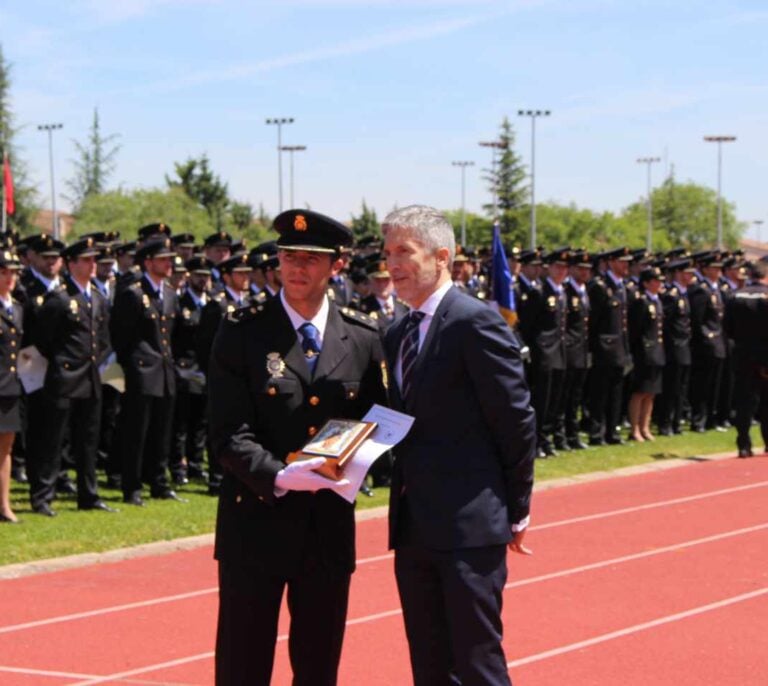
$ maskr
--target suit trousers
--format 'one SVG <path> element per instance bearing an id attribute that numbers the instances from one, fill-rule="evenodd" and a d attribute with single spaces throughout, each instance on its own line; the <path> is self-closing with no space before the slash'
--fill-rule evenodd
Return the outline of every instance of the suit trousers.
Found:
<path id="1" fill-rule="evenodd" d="M 271 682 L 281 600 L 286 586 L 288 607 L 291 618 L 288 644 L 294 686 L 335 686 L 345 627 L 350 581 L 350 574 L 332 573 L 314 564 L 311 555 L 305 561 L 304 568 L 297 576 L 290 578 L 273 575 L 260 569 L 227 562 L 219 562 L 219 608 L 215 665 L 217 686 L 267 686 Z"/>
<path id="2" fill-rule="evenodd" d="M 121 449 L 122 487 L 124 496 L 129 497 L 142 492 L 142 482 L 149 484 L 151 496 L 159 496 L 169 488 L 167 470 L 170 448 L 173 408 L 175 396 L 167 395 L 156 397 L 129 391 L 123 395 L 117 438 Z"/>
<path id="3" fill-rule="evenodd" d="M 28 463 L 27 467 L 30 480 L 30 497 L 32 506 L 36 507 L 54 501 L 57 480 L 60 474 L 62 446 L 66 433 L 70 438 L 70 450 L 77 473 L 77 507 L 88 508 L 98 499 L 96 472 L 96 461 L 101 415 L 101 396 L 85 398 L 54 398 L 42 391 L 30 396 L 29 414 L 30 422 Z"/>
<path id="4" fill-rule="evenodd" d="M 624 380 L 624 372 L 623 367 L 609 366 L 592 367 L 589 404 L 590 426 L 590 440 L 612 440 L 617 438 L 617 427 L 620 421 L 622 404 L 622 396 Z"/>

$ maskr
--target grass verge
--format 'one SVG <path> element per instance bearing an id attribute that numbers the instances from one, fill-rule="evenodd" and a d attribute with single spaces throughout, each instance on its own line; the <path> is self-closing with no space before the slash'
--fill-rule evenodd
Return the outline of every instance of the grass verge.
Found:
<path id="1" fill-rule="evenodd" d="M 0 524 L 0 565 L 10 564 L 88 552 L 97 552 L 151 542 L 210 533 L 214 528 L 217 500 L 207 495 L 204 484 L 191 484 L 178 490 L 181 495 L 188 499 L 188 503 L 147 500 L 147 507 L 139 508 L 122 504 L 120 493 L 100 485 L 101 496 L 109 504 L 120 509 L 118 514 L 106 514 L 98 511 L 78 512 L 74 498 L 60 498 L 53 505 L 59 516 L 52 519 L 31 513 L 27 487 L 14 484 L 12 490 L 13 508 L 23 523 L 17 526 Z M 736 433 L 731 430 L 723 433 L 713 431 L 658 439 L 654 443 L 631 444 L 560 453 L 557 457 L 536 462 L 536 480 L 541 481 L 665 460 L 734 450 Z M 388 499 L 388 489 L 376 489 L 373 497 L 359 496 L 356 506 L 361 509 L 385 505 Z"/>

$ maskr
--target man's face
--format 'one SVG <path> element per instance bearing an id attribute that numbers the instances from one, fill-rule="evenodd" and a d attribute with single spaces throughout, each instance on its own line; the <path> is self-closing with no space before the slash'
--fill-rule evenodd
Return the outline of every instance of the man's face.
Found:
<path id="1" fill-rule="evenodd" d="M 227 245 L 213 245 L 205 248 L 204 254 L 209 259 L 216 265 L 217 265 L 224 260 L 228 259 L 231 255 L 231 248 Z"/>
<path id="2" fill-rule="evenodd" d="M 449 253 L 447 248 L 432 250 L 426 248 L 423 243 L 413 238 L 407 230 L 391 229 L 386 234 L 383 253 L 384 253 L 396 293 L 411 306 L 417 308 L 439 287 L 441 276 L 447 269 Z"/>
<path id="3" fill-rule="evenodd" d="M 627 276 L 629 267 L 629 262 L 622 260 L 609 260 L 609 269 L 617 276 L 622 278 Z"/>
<path id="4" fill-rule="evenodd" d="M 700 269 L 705 278 L 714 283 L 719 279 L 722 273 L 721 267 L 707 266 Z"/>
<path id="5" fill-rule="evenodd" d="M 49 279 L 55 278 L 60 272 L 62 264 L 62 258 L 57 255 L 39 255 L 31 250 L 29 253 L 32 265 L 40 274 Z"/>
<path id="6" fill-rule="evenodd" d="M 267 282 L 271 288 L 275 291 L 279 290 L 282 284 L 281 277 L 281 272 L 279 268 L 271 268 L 266 270 L 265 274 Z"/>
<path id="7" fill-rule="evenodd" d="M 535 281 L 539 276 L 541 272 L 541 267 L 538 265 L 527 264 L 523 264 L 520 270 L 527 279 L 531 281 Z"/>
<path id="8" fill-rule="evenodd" d="M 325 295 L 328 287 L 328 281 L 335 270 L 339 270 L 343 263 L 339 260 L 335 260 L 331 254 L 307 251 L 279 250 L 278 257 L 280 262 L 282 285 L 287 298 L 296 302 L 319 303 Z"/>
<path id="9" fill-rule="evenodd" d="M 134 256 L 128 253 L 124 253 L 117 256 L 117 263 L 118 269 L 120 273 L 124 273 L 128 271 L 133 267 L 134 263 Z"/>
<path id="10" fill-rule="evenodd" d="M 510 271 L 513 277 L 519 275 L 521 264 L 517 259 L 513 258 L 508 258 L 508 263 Z"/>
<path id="11" fill-rule="evenodd" d="M 178 254 L 185 263 L 189 260 L 194 256 L 194 248 L 186 246 L 177 246 L 176 250 Z"/>
<path id="12" fill-rule="evenodd" d="M 591 268 L 583 266 L 575 266 L 573 269 L 573 276 L 579 284 L 587 283 L 591 276 Z"/>
<path id="13" fill-rule="evenodd" d="M 234 271 L 222 275 L 225 284 L 233 291 L 238 292 L 242 292 L 247 290 L 249 285 L 249 276 L 250 272 L 246 271 Z"/>
<path id="14" fill-rule="evenodd" d="M 391 277 L 374 277 L 370 279 L 371 289 L 374 294 L 379 298 L 386 299 L 391 295 L 393 289 L 393 285 Z"/>
<path id="15" fill-rule="evenodd" d="M 190 273 L 187 282 L 190 287 L 196 294 L 200 295 L 208 289 L 210 285 L 210 275 L 202 273 Z"/>
<path id="16" fill-rule="evenodd" d="M 155 257 L 145 260 L 145 268 L 147 272 L 155 281 L 159 281 L 170 276 L 172 272 L 173 264 L 173 257 Z"/>
<path id="17" fill-rule="evenodd" d="M 80 256 L 68 262 L 68 269 L 73 278 L 80 283 L 84 283 L 90 280 L 96 274 L 96 257 L 92 256 Z"/>
<path id="18" fill-rule="evenodd" d="M 0 293 L 6 295 L 12 291 L 15 287 L 17 278 L 18 271 L 14 269 L 4 268 L 0 268 Z"/>
<path id="19" fill-rule="evenodd" d="M 687 287 L 692 282 L 694 275 L 692 272 L 684 271 L 676 272 L 676 279 L 682 286 Z"/>
<path id="20" fill-rule="evenodd" d="M 107 262 L 98 262 L 96 266 L 96 276 L 100 281 L 105 282 L 111 278 L 112 274 L 112 269 L 114 265 L 114 261 L 109 261 Z"/>
<path id="21" fill-rule="evenodd" d="M 185 285 L 187 276 L 186 272 L 180 272 L 174 271 L 169 278 L 171 287 L 175 290 L 181 290 Z"/>
<path id="22" fill-rule="evenodd" d="M 262 289 L 266 283 L 266 277 L 264 272 L 261 268 L 256 268 L 251 271 L 251 283 L 257 287 L 258 289 Z"/>
<path id="23" fill-rule="evenodd" d="M 549 276 L 553 282 L 559 285 L 563 282 L 567 274 L 568 269 L 567 265 L 560 263 L 552 263 L 549 268 Z"/>
<path id="24" fill-rule="evenodd" d="M 659 279 L 653 278 L 645 282 L 645 289 L 654 295 L 657 295 L 661 289 L 662 283 Z"/>

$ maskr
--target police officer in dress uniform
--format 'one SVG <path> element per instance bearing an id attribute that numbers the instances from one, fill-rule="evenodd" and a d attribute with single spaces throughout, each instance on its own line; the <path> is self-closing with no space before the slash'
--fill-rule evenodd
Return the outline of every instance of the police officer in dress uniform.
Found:
<path id="1" fill-rule="evenodd" d="M 222 280 L 221 273 L 218 268 L 219 264 L 229 259 L 232 255 L 232 246 L 233 240 L 230 234 L 225 231 L 218 231 L 204 238 L 203 249 L 203 255 L 213 263 L 212 274 L 212 290 L 215 292 L 222 291 L 224 286 Z"/>
<path id="2" fill-rule="evenodd" d="M 531 393 L 531 403 L 536 412 L 537 432 L 537 455 L 541 458 L 556 455 L 551 438 L 559 403 L 566 363 L 565 355 L 566 302 L 563 282 L 567 274 L 570 252 L 568 248 L 560 248 L 547 253 L 542 261 L 548 266 L 548 273 L 538 288 L 530 289 L 524 316 L 520 316 L 520 333 L 531 349 L 530 381 Z M 564 442 L 559 448 L 566 449 Z"/>
<path id="3" fill-rule="evenodd" d="M 212 263 L 207 258 L 200 256 L 189 260 L 184 264 L 188 274 L 186 286 L 179 298 L 179 310 L 171 342 L 176 373 L 177 396 L 174 411 L 174 426 L 170 460 L 169 465 L 172 479 L 176 485 L 185 485 L 189 479 L 209 479 L 204 466 L 207 426 L 205 414 L 207 397 L 205 375 L 199 360 L 199 334 L 202 312 L 208 302 Z"/>
<path id="4" fill-rule="evenodd" d="M 592 279 L 588 287 L 591 310 L 589 333 L 593 365 L 589 391 L 590 445 L 620 444 L 624 442 L 616 432 L 620 417 L 624 377 L 631 364 L 628 341 L 627 320 L 627 295 L 624 282 L 632 256 L 626 246 L 605 252 L 602 256 L 608 264 L 604 276 L 597 275 Z"/>
<path id="5" fill-rule="evenodd" d="M 121 452 L 123 501 L 129 504 L 143 506 L 142 482 L 148 483 L 152 498 L 181 500 L 169 486 L 167 471 L 172 429 L 173 406 L 176 392 L 175 372 L 171 346 L 171 338 L 177 311 L 177 298 L 175 292 L 165 281 L 171 274 L 174 251 L 168 237 L 150 239 L 136 251 L 136 261 L 142 270 L 141 279 L 117 293 L 110 322 L 112 343 L 125 375 L 125 390 L 118 426 L 118 442 Z"/>
<path id="6" fill-rule="evenodd" d="M 43 389 L 30 398 L 29 413 L 29 466 L 31 506 L 34 511 L 47 516 L 56 515 L 51 506 L 55 493 L 55 482 L 60 470 L 62 443 L 67 430 L 70 437 L 70 448 L 77 472 L 77 500 L 79 509 L 113 512 L 98 496 L 96 476 L 96 458 L 99 436 L 102 392 L 99 368 L 111 352 L 109 337 L 109 309 L 107 301 L 92 284 L 98 252 L 92 237 L 74 243 L 61 252 L 67 263 L 67 275 L 60 286 L 45 294 L 43 304 L 37 309 L 33 343 L 48 362 Z"/>
<path id="7" fill-rule="evenodd" d="M 591 363 L 588 342 L 590 304 L 586 286 L 590 278 L 592 265 L 589 254 L 584 250 L 579 250 L 572 253 L 570 261 L 571 273 L 564 283 L 565 295 L 567 307 L 565 337 L 565 348 L 566 366 L 557 427 L 556 446 L 558 440 L 564 440 L 570 449 L 584 449 L 588 446 L 579 438 L 579 424 L 578 415 L 581 405 L 588 370 Z"/>
<path id="8" fill-rule="evenodd" d="M 716 423 L 718 429 L 728 429 L 732 424 L 734 406 L 735 372 L 734 342 L 726 332 L 724 336 L 726 355 L 723 364 L 719 397 L 717 402 Z M 743 265 L 742 258 L 734 253 L 728 256 L 723 255 L 723 272 L 719 281 L 719 285 L 724 305 L 726 309 L 728 304 L 739 288 L 738 277 Z"/>
<path id="9" fill-rule="evenodd" d="M 366 266 L 366 274 L 371 285 L 371 293 L 360 300 L 356 309 L 367 314 L 377 321 L 383 334 L 396 321 L 407 314 L 409 310 L 408 306 L 394 295 L 393 283 L 385 261 L 380 254 L 374 254 Z"/>
<path id="10" fill-rule="evenodd" d="M 683 401 L 688 396 L 691 364 L 691 322 L 688 289 L 694 275 L 694 269 L 690 259 L 677 259 L 668 264 L 670 283 L 660 296 L 664 313 L 664 324 L 665 364 L 663 373 L 662 390 L 658 412 L 659 434 L 666 436 L 682 433 Z"/>
<path id="11" fill-rule="evenodd" d="M 284 285 L 278 298 L 228 314 L 216 340 L 210 366 L 210 428 L 214 447 L 224 468 L 217 524 L 215 554 L 219 564 L 220 598 L 216 658 L 217 685 L 270 683 L 281 599 L 286 588 L 291 612 L 289 648 L 295 686 L 326 686 L 335 684 L 345 622 L 350 576 L 355 564 L 353 506 L 332 492 L 334 483 L 312 472 L 316 461 L 285 463 L 289 454 L 302 448 L 329 418 L 359 419 L 384 396 L 380 337 L 377 324 L 366 315 L 338 306 L 327 297 L 328 278 L 339 263 L 339 252 L 352 243 L 352 232 L 342 224 L 310 210 L 288 210 L 275 219 Z"/>
<path id="12" fill-rule="evenodd" d="M 716 427 L 716 416 L 723 362 L 726 355 L 725 340 L 722 325 L 724 313 L 724 304 L 718 281 L 721 274 L 722 264 L 719 252 L 713 252 L 700 258 L 698 263 L 702 277 L 689 287 L 692 332 L 691 343 L 692 362 L 690 396 L 692 429 L 696 432 L 703 432 Z"/>
<path id="13" fill-rule="evenodd" d="M 737 442 L 738 456 L 742 458 L 752 457 L 754 453 L 750 436 L 751 422 L 757 411 L 764 452 L 768 453 L 768 260 L 764 257 L 751 266 L 751 283 L 736 292 L 726 305 L 724 328 L 734 342 L 734 354 L 736 377 L 735 408 L 735 422 L 737 430 Z"/>
<path id="14" fill-rule="evenodd" d="M 538 249 L 526 249 L 519 252 L 519 269 L 516 276 L 513 290 L 518 320 L 517 333 L 521 348 L 528 350 L 528 355 L 523 357 L 526 376 L 530 386 L 530 345 L 522 333 L 523 323 L 526 318 L 531 299 L 531 292 L 539 287 L 538 279 L 542 266 L 541 253 Z"/>

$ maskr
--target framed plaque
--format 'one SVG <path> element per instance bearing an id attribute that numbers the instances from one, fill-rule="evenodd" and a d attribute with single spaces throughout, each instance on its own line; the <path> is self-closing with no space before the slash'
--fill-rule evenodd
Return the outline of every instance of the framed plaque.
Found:
<path id="1" fill-rule="evenodd" d="M 315 470 L 322 475 L 333 480 L 338 480 L 342 477 L 342 473 L 346 463 L 353 457 L 355 452 L 377 427 L 376 422 L 371 422 L 343 419 L 329 419 L 317 433 L 304 447 L 300 452 L 290 454 L 287 459 L 288 463 L 298 460 L 320 457 L 326 458 L 325 465 Z"/>

